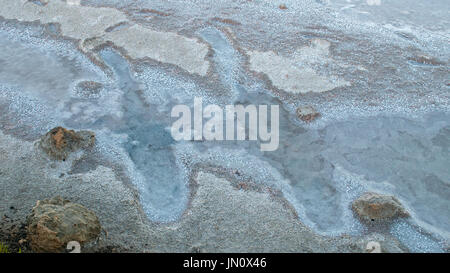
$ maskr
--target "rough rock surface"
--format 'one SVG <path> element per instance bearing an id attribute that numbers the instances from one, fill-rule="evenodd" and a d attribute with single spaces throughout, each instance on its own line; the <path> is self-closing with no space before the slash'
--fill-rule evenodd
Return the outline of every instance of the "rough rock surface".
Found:
<path id="1" fill-rule="evenodd" d="M 94 213 L 83 206 L 79 204 L 73 203 L 60 197 L 38 201 L 29 217 L 27 230 L 32 249 L 36 252 L 62 252 L 69 241 L 76 241 L 82 244 L 96 239 L 100 235 L 101 227 L 98 218 Z"/>
<path id="2" fill-rule="evenodd" d="M 319 114 L 313 107 L 309 106 L 301 106 L 297 108 L 296 113 L 298 118 L 306 122 L 311 122 L 313 121 L 320 116 L 320 112 Z"/>
<path id="3" fill-rule="evenodd" d="M 62 127 L 56 127 L 48 132 L 47 134 L 42 137 L 39 143 L 39 147 L 40 147 L 51 157 L 58 160 L 65 160 L 70 153 L 78 150 L 82 148 L 87 148 L 93 146 L 95 143 L 95 134 L 90 131 L 81 131 L 75 132 L 75 131 L 66 129 Z"/>
<path id="4" fill-rule="evenodd" d="M 389 220 L 400 217 L 406 217 L 410 215 L 403 207 L 399 200 L 393 196 L 387 195 L 383 195 L 369 192 L 364 194 L 352 203 L 352 207 L 353 211 L 364 221 Z"/>

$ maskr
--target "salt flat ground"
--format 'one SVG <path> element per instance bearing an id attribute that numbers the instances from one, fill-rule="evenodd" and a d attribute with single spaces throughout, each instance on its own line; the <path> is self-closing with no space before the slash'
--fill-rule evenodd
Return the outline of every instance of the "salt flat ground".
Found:
<path id="1" fill-rule="evenodd" d="M 14 1 L 0 0 L 0 214 L 21 224 L 37 200 L 60 195 L 94 210 L 108 234 L 99 243 L 98 248 L 113 246 L 124 251 L 313 252 L 365 251 L 367 241 L 380 241 L 383 251 L 448 252 L 450 206 L 449 29 L 449 1 L 376 0 L 258 1 L 164 1 L 63 1 L 58 0 Z M 176 104 L 192 105 L 194 97 L 202 97 L 205 104 L 280 104 L 280 147 L 275 152 L 260 152 L 258 143 L 246 141 L 226 142 L 175 142 L 170 135 L 171 109 Z M 33 143 L 54 126 L 93 130 L 97 136 L 95 150 L 74 154 L 64 162 L 51 161 Z M 366 226 L 356 219 L 350 208 L 351 202 L 367 190 L 397 196 L 412 217 L 384 225 Z M 310 124 L 296 118 L 296 107 L 310 105 L 322 115 Z M 98 87 L 89 90 L 87 83 Z"/>

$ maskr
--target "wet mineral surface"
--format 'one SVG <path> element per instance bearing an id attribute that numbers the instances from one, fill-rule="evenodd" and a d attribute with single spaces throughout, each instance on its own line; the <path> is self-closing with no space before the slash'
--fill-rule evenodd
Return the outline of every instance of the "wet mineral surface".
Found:
<path id="1" fill-rule="evenodd" d="M 83 205 L 96 213 L 102 226 L 108 232 L 90 250 L 114 249 L 137 252 L 365 252 L 368 241 L 378 241 L 385 252 L 446 252 L 450 247 L 450 156 L 449 1 L 376 0 L 278 1 L 221 1 L 213 5 L 208 1 L 150 1 L 0 0 L 0 215 L 5 239 L 7 222 L 23 223 L 37 201 L 59 196 Z M 172 108 L 177 104 L 193 105 L 194 97 L 201 97 L 204 104 L 280 105 L 279 147 L 276 151 L 262 152 L 258 141 L 175 141 L 170 134 Z M 56 126 L 95 132 L 95 146 L 88 150 L 77 150 L 62 161 L 48 157 L 37 144 L 42 136 Z M 408 217 L 370 223 L 362 222 L 352 210 L 352 203 L 367 191 L 394 196 L 408 213 Z M 316 115 L 300 118 L 298 107 L 306 106 Z"/>

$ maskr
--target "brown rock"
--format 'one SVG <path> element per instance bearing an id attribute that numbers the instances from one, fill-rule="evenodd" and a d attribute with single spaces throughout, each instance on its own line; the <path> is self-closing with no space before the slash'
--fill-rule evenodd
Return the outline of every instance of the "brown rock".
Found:
<path id="1" fill-rule="evenodd" d="M 405 210 L 399 200 L 393 196 L 385 195 L 370 192 L 364 194 L 352 203 L 352 209 L 360 219 L 367 222 L 370 222 L 378 220 L 389 220 L 400 217 L 408 217 L 409 213 Z"/>
<path id="2" fill-rule="evenodd" d="M 29 241 L 34 252 L 63 252 L 69 241 L 76 241 L 82 245 L 87 242 L 93 241 L 99 236 L 101 229 L 99 221 L 96 215 L 91 211 L 79 204 L 73 203 L 60 197 L 54 197 L 56 198 L 37 201 L 36 205 L 32 210 L 32 214 L 28 217 L 27 236 Z"/>
<path id="3" fill-rule="evenodd" d="M 309 106 L 301 106 L 297 108 L 296 113 L 298 118 L 306 122 L 311 122 L 320 116 L 320 112 L 319 114 L 313 107 Z"/>
<path id="4" fill-rule="evenodd" d="M 69 154 L 83 148 L 84 149 L 93 146 L 95 143 L 95 133 L 88 131 L 81 131 L 75 132 L 75 131 L 66 129 L 62 127 L 56 127 L 48 132 L 47 134 L 42 137 L 39 143 L 39 147 L 51 157 L 58 160 L 65 160 Z"/>

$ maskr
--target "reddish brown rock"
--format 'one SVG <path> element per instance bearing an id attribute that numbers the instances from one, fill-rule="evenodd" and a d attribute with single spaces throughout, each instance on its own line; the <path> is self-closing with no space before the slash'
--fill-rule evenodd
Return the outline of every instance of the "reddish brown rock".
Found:
<path id="1" fill-rule="evenodd" d="M 309 106 L 301 106 L 297 108 L 296 113 L 298 118 L 303 121 L 307 122 L 311 122 L 318 118 L 320 115 L 313 107 Z"/>
<path id="2" fill-rule="evenodd" d="M 353 202 L 352 207 L 353 210 L 360 219 L 367 222 L 372 222 L 378 220 L 391 220 L 395 218 L 402 217 L 408 217 L 409 213 L 405 210 L 399 200 L 393 196 L 377 194 L 377 193 L 368 192 L 363 195 Z"/>
<path id="3" fill-rule="evenodd" d="M 39 143 L 39 147 L 45 152 L 52 158 L 59 160 L 65 160 L 70 153 L 76 151 L 80 149 L 85 149 L 90 147 L 95 144 L 95 134 L 90 131 L 81 131 L 75 132 L 75 131 L 66 129 L 62 127 L 56 127 L 48 132 L 47 134 L 42 137 Z"/>

